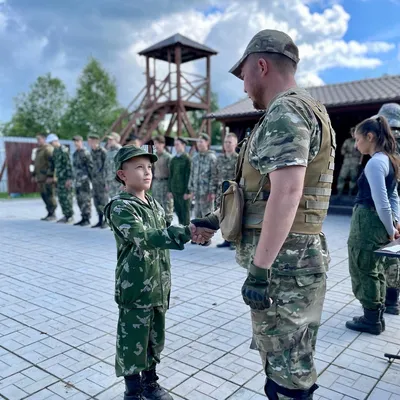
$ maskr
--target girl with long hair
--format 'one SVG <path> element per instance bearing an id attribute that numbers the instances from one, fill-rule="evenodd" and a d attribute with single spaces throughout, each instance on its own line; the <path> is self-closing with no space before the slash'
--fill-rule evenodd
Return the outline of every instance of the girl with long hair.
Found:
<path id="1" fill-rule="evenodd" d="M 364 308 L 364 316 L 356 317 L 346 323 L 346 327 L 352 330 L 379 335 L 385 328 L 385 322 L 383 317 L 386 291 L 386 287 L 384 271 L 384 259 L 376 255 L 374 251 L 400 236 L 399 231 L 399 200 L 397 190 L 397 186 L 400 170 L 400 160 L 396 151 L 396 142 L 386 119 L 380 115 L 365 120 L 356 127 L 354 134 L 357 149 L 363 154 L 371 156 L 358 180 L 358 193 L 354 206 L 348 243 L 349 267 L 353 292 Z"/>

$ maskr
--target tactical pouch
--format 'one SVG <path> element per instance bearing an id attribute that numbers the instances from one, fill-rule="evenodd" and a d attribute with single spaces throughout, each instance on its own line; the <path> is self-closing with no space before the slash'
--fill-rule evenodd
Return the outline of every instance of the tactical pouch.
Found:
<path id="1" fill-rule="evenodd" d="M 244 203 L 244 198 L 243 191 L 236 181 L 223 181 L 222 188 L 223 191 L 221 199 L 220 216 L 220 229 L 223 237 L 226 241 L 233 242 L 237 242 L 241 240 L 242 223 Z"/>

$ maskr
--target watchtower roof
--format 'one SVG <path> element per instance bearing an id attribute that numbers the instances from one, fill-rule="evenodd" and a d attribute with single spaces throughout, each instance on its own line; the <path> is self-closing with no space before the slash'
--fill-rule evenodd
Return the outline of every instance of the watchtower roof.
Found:
<path id="1" fill-rule="evenodd" d="M 217 55 L 216 51 L 204 45 L 194 41 L 178 33 L 137 53 L 144 56 L 152 57 L 159 60 L 168 61 L 168 50 L 170 50 L 170 60 L 172 63 L 176 63 L 175 56 L 175 52 L 171 51 L 179 44 L 181 47 L 181 63 L 189 62 L 198 59 L 211 55 Z"/>

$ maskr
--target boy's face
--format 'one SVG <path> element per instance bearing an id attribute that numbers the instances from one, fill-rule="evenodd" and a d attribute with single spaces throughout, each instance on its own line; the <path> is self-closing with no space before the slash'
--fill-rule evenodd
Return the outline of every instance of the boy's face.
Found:
<path id="1" fill-rule="evenodd" d="M 128 190 L 131 189 L 137 192 L 142 191 L 146 191 L 150 189 L 152 181 L 152 164 L 150 161 L 149 157 L 143 156 L 138 156 L 140 157 L 135 157 L 123 163 L 122 169 L 117 171 L 118 177 L 125 182 L 125 185 Z"/>
<path id="2" fill-rule="evenodd" d="M 99 147 L 100 141 L 97 139 L 92 138 L 88 140 L 88 143 L 91 149 L 95 150 Z"/>

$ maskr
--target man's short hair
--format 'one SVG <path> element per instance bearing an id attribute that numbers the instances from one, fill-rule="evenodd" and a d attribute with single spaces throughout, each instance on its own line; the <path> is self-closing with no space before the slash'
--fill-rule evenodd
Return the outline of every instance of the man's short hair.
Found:
<path id="1" fill-rule="evenodd" d="M 159 135 L 157 136 L 153 139 L 153 140 L 160 143 L 164 144 L 166 143 L 165 138 L 164 136 Z"/>
<path id="2" fill-rule="evenodd" d="M 38 136 L 45 139 L 46 139 L 47 135 L 44 133 L 40 133 L 40 132 L 36 134 L 37 138 Z"/>
<path id="3" fill-rule="evenodd" d="M 234 139 L 238 140 L 238 138 L 236 134 L 232 132 L 230 132 L 226 134 L 225 137 L 225 138 L 230 137 L 234 138 Z"/>
<path id="4" fill-rule="evenodd" d="M 272 53 L 267 52 L 263 53 L 254 53 L 250 55 L 255 59 L 260 58 L 264 58 L 268 61 L 271 61 L 277 68 L 280 72 L 286 73 L 290 73 L 294 74 L 295 73 L 297 69 L 297 65 L 293 60 L 286 56 L 278 53 Z"/>

